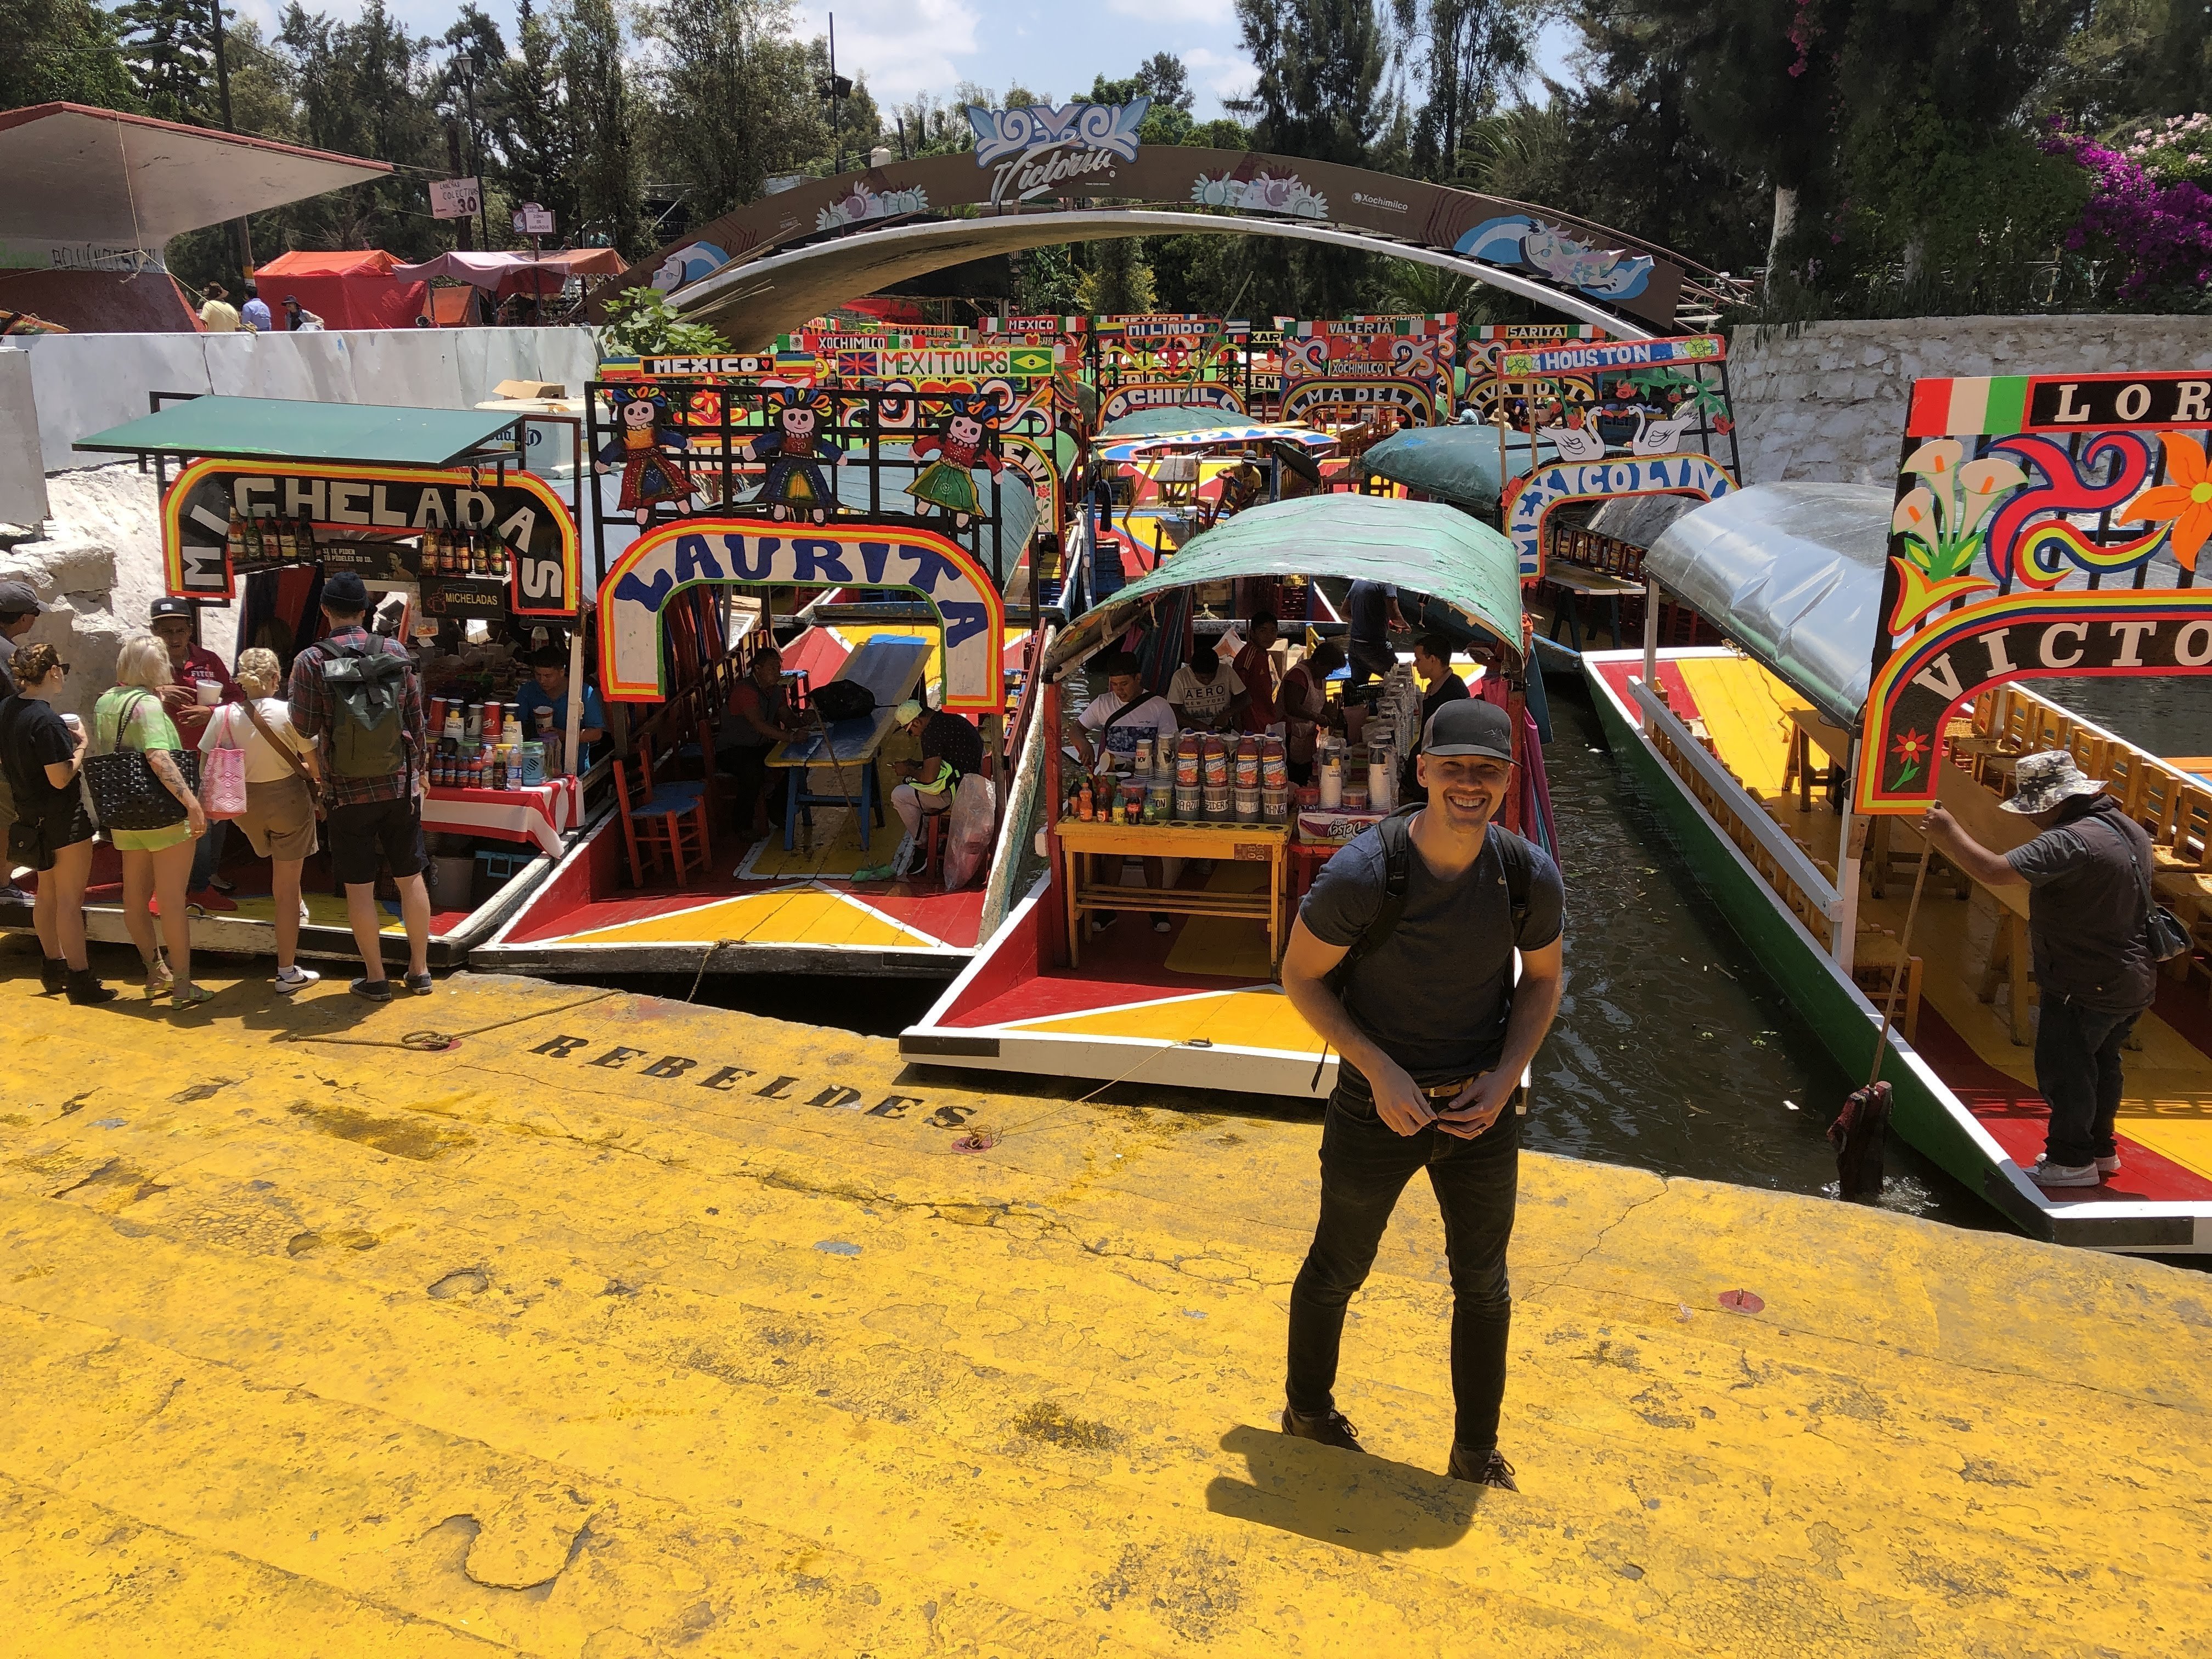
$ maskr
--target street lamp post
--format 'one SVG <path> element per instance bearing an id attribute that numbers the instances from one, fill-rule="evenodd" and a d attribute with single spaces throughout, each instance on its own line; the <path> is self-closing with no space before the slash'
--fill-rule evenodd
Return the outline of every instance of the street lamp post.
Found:
<path id="1" fill-rule="evenodd" d="M 478 196 L 482 246 L 488 252 L 490 249 L 487 191 L 484 187 L 483 154 L 473 97 L 474 86 L 487 65 L 482 52 L 472 48 L 458 58 L 457 69 L 464 92 Z"/>

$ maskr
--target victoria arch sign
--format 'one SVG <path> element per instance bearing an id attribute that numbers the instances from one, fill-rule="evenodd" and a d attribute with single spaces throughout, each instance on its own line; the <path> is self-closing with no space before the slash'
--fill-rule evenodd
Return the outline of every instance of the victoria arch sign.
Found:
<path id="1" fill-rule="evenodd" d="M 740 349 L 757 349 L 850 295 L 986 254 L 1138 234 L 1216 234 L 1268 236 L 1362 249 L 1449 268 L 1629 337 L 1682 331 L 1681 313 L 1707 311 L 1719 297 L 1712 275 L 1619 234 L 1536 207 L 1335 164 L 1253 152 L 1138 143 L 1145 100 L 1128 104 L 967 111 L 976 148 L 810 181 L 732 211 L 635 267 L 605 293 L 649 284 L 667 290 L 679 312 L 720 328 Z"/>

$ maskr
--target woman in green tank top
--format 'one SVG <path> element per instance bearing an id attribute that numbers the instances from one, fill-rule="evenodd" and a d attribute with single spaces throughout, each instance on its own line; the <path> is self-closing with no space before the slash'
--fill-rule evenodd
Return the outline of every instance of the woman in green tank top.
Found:
<path id="1" fill-rule="evenodd" d="M 128 748 L 143 751 L 158 780 L 186 807 L 184 823 L 149 830 L 110 830 L 106 832 L 122 858 L 124 921 L 145 965 L 147 998 L 172 994 L 173 1007 L 188 1007 L 208 1000 L 214 994 L 192 983 L 186 890 L 195 843 L 207 830 L 205 814 L 173 757 L 184 747 L 158 694 L 171 678 L 167 647 L 150 634 L 126 640 L 118 658 L 118 684 L 100 696 L 94 710 L 93 750 L 102 756 Z M 159 939 L 149 902 L 159 901 Z M 161 943 L 167 945 L 168 961 L 163 962 Z"/>

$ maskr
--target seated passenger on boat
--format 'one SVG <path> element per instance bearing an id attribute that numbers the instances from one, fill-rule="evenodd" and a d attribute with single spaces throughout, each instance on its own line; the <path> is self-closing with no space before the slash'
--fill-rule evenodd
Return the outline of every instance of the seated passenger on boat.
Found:
<path id="1" fill-rule="evenodd" d="M 532 679 L 518 688 L 517 708 L 526 739 L 546 744 L 546 775 L 550 775 L 561 770 L 562 747 L 566 742 L 569 677 L 567 656 L 550 647 L 532 659 Z M 579 718 L 577 771 L 584 771 L 593 757 L 593 746 L 605 739 L 606 720 L 599 692 L 587 684 L 583 689 Z"/>
<path id="2" fill-rule="evenodd" d="M 735 822 L 741 839 L 755 839 L 756 805 L 764 805 L 769 824 L 780 824 L 781 792 L 768 788 L 766 758 L 775 746 L 793 736 L 794 723 L 781 681 L 781 656 L 773 646 L 765 646 L 755 653 L 744 675 L 734 684 L 716 748 L 716 763 L 732 778 L 736 792 Z"/>
<path id="3" fill-rule="evenodd" d="M 1923 823 L 1936 848 L 1986 887 L 2027 884 L 2033 975 L 2040 994 L 2033 1060 L 2038 1086 L 2050 1107 L 2046 1147 L 2027 1174 L 2044 1188 L 2093 1187 L 2120 1170 L 2114 1127 L 2123 1092 L 2122 1046 L 2154 997 L 2157 966 L 2148 934 L 2153 852 L 2149 836 L 2095 781 L 2082 774 L 2071 754 L 2063 750 L 2024 755 L 2015 765 L 2015 793 L 2001 809 L 2028 817 L 2043 833 L 2002 856 L 1979 845 L 1941 805 L 1929 807 Z"/>
<path id="4" fill-rule="evenodd" d="M 1095 771 L 1112 769 L 1126 774 L 1137 770 L 1135 762 L 1139 744 L 1152 744 L 1156 756 L 1164 739 L 1170 746 L 1179 730 L 1174 709 L 1165 698 L 1146 690 L 1141 683 L 1141 663 L 1134 653 L 1116 650 L 1103 659 L 1109 691 L 1088 703 L 1079 717 L 1079 725 L 1093 740 L 1089 759 Z M 1166 883 L 1164 860 L 1150 856 L 1142 860 L 1145 886 L 1164 890 Z M 1092 916 L 1093 931 L 1103 931 L 1118 919 L 1115 912 L 1101 912 Z M 1152 918 L 1155 932 L 1170 933 L 1173 924 L 1168 915 L 1155 914 Z"/>
<path id="5" fill-rule="evenodd" d="M 1177 667 L 1165 694 L 1180 728 L 1210 732 L 1227 729 L 1236 724 L 1249 698 L 1236 668 L 1221 661 L 1215 637 L 1204 636 L 1195 640 L 1187 661 Z"/>
<path id="6" fill-rule="evenodd" d="M 1434 714 L 1448 702 L 1468 698 L 1468 689 L 1451 666 L 1453 647 L 1451 641 L 1441 635 L 1427 634 L 1416 640 L 1413 653 L 1413 671 L 1425 688 L 1420 709 L 1423 732 Z M 1400 787 L 1402 798 L 1410 799 L 1419 793 L 1416 765 L 1419 751 L 1419 740 L 1402 766 Z"/>
<path id="7" fill-rule="evenodd" d="M 897 724 L 921 744 L 921 758 L 893 763 L 903 781 L 890 791 L 890 800 L 909 837 L 918 837 L 924 815 L 949 811 L 961 778 L 984 772 L 984 748 L 981 732 L 965 718 L 946 710 L 932 710 L 918 699 L 908 699 L 894 714 Z M 917 872 L 927 861 L 923 848 L 916 844 L 905 873 Z"/>
<path id="8" fill-rule="evenodd" d="M 1273 613 L 1256 610 L 1248 622 L 1247 642 L 1236 658 L 1235 667 L 1246 689 L 1249 699 L 1242 717 L 1243 731 L 1265 734 L 1279 723 L 1272 653 L 1278 636 L 1278 621 Z"/>

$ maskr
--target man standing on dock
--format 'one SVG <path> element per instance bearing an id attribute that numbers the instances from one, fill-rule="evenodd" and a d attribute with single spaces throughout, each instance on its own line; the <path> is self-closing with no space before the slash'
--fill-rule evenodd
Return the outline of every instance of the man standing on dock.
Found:
<path id="1" fill-rule="evenodd" d="M 1449 702 L 1427 725 L 1417 772 L 1427 799 L 1373 826 L 1331 858 L 1304 902 L 1282 967 L 1284 989 L 1309 1024 L 1343 1057 L 1323 1122 L 1320 1223 L 1291 1295 L 1285 1432 L 1354 1451 L 1362 1448 L 1333 1396 L 1346 1303 L 1365 1281 L 1396 1200 L 1416 1171 L 1425 1169 L 1443 1215 L 1453 1295 L 1449 1358 L 1457 1416 L 1448 1472 L 1455 1479 L 1516 1490 L 1512 1468 L 1497 1449 L 1511 1313 L 1505 1254 L 1514 1220 L 1520 1133 L 1513 1097 L 1557 1011 L 1561 990 L 1564 890 L 1556 866 L 1543 851 L 1494 823 L 1512 785 L 1512 731 L 1507 710 L 1483 701 Z"/>
<path id="2" fill-rule="evenodd" d="M 2154 995 L 2157 974 L 2148 932 L 2153 851 L 2148 834 L 2063 750 L 2023 755 L 2015 764 L 2015 793 L 2001 808 L 2029 818 L 2043 833 L 2002 856 L 1978 844 L 1941 805 L 1929 807 L 1923 824 L 1936 848 L 1985 888 L 2028 884 L 2030 933 L 2034 976 L 2040 993 L 2034 1060 L 2037 1085 L 2050 1106 L 2045 1151 L 2026 1173 L 2042 1188 L 2094 1188 L 2121 1169 L 2114 1129 L 2123 1089 L 2122 1046 Z"/>

